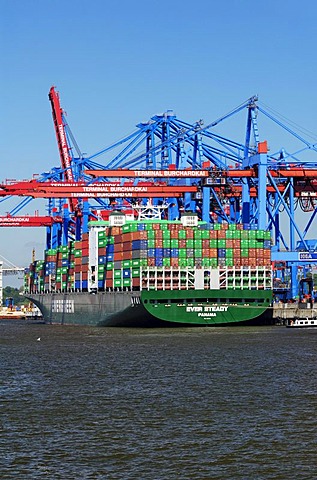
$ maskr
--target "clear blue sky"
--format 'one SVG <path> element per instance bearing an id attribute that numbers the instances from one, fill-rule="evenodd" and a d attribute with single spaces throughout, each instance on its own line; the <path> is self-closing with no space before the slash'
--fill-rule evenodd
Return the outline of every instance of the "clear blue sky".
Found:
<path id="1" fill-rule="evenodd" d="M 128 1 L 110 2 L 106 0 L 0 0 L 1 12 L 1 181 L 7 178 L 30 178 L 35 173 L 41 173 L 59 164 L 59 160 L 48 97 L 49 88 L 54 84 L 60 93 L 62 106 L 68 114 L 68 121 L 82 151 L 92 154 L 133 130 L 136 124 L 168 109 L 173 109 L 179 118 L 192 123 L 202 117 L 207 124 L 255 94 L 264 102 L 298 123 L 314 131 L 317 119 L 316 70 L 316 22 L 317 4 L 312 0 L 299 2 L 282 0 L 260 2 L 241 0 L 222 1 L 204 0 L 196 3 L 188 0 Z M 30 262 L 32 246 L 36 247 L 39 258 L 45 242 L 45 229 L 16 229 L 0 230 L 0 253 L 19 266 L 26 266 Z M 0 214 L 4 214 L 9 208 L 1 203 Z M 37 206 L 30 206 L 24 213 L 33 213 Z"/>

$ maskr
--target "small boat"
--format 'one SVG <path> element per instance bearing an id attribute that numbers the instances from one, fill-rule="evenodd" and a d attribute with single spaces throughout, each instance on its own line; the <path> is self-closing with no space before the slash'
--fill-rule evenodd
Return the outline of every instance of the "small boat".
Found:
<path id="1" fill-rule="evenodd" d="M 317 327 L 317 319 L 316 317 L 312 318 L 307 317 L 305 318 L 299 318 L 289 319 L 286 325 L 286 327 L 291 328 L 310 328 Z"/>
<path id="2" fill-rule="evenodd" d="M 25 319 L 25 313 L 21 310 L 14 309 L 3 307 L 1 308 L 0 309 L 0 320 L 4 319 L 8 319 L 17 320 Z"/>

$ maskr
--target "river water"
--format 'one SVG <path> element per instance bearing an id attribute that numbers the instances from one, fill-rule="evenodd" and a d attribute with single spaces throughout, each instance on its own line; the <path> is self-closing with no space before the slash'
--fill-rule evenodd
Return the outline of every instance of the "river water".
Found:
<path id="1" fill-rule="evenodd" d="M 275 479 L 288 480 L 317 478 L 317 329 L 298 331 L 275 326 L 263 327 L 207 328 L 153 330 L 55 326 L 1 322 L 0 330 L 0 479 L 34 479 L 124 479 L 148 480 L 201 479 Z"/>

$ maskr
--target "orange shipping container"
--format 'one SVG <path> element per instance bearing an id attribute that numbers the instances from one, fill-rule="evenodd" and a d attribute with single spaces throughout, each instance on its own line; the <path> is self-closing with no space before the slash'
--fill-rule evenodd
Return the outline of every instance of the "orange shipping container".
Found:
<path id="1" fill-rule="evenodd" d="M 121 261 L 123 259 L 122 256 L 122 251 L 120 252 L 115 252 L 114 255 L 114 261 Z"/>

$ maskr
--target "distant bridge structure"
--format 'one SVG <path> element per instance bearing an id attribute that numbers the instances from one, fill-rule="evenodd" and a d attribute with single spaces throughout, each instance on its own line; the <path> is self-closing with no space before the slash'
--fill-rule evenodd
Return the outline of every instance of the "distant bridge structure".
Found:
<path id="1" fill-rule="evenodd" d="M 2 306 L 3 300 L 3 276 L 12 275 L 16 275 L 23 274 L 25 269 L 20 267 L 15 266 L 14 264 L 7 259 L 0 255 L 0 306 Z"/>

